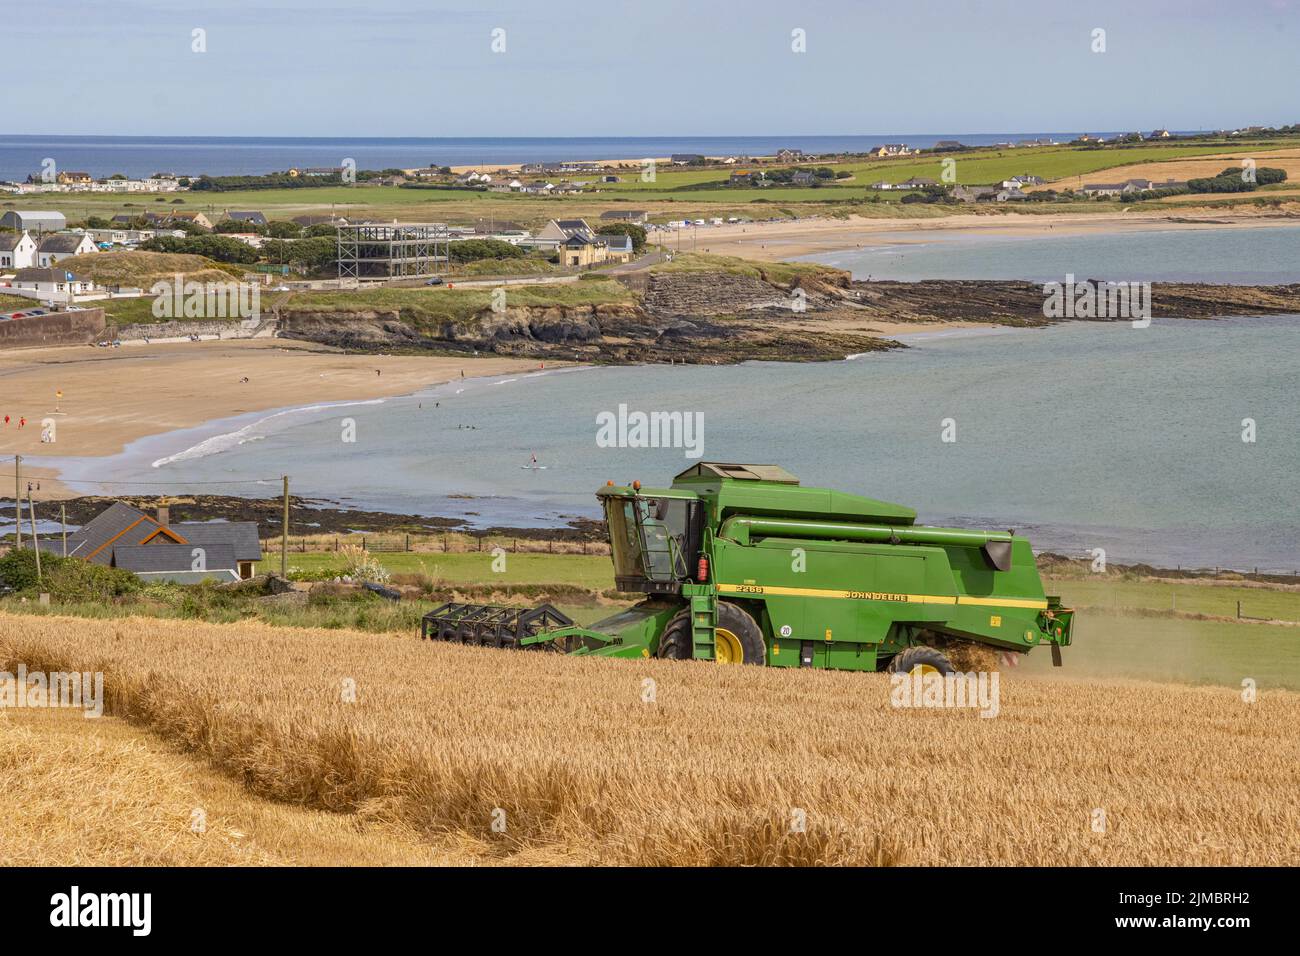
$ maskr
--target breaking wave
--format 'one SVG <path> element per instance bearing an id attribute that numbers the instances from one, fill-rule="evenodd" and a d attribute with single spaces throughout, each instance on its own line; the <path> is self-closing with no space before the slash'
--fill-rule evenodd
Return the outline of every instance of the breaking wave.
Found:
<path id="1" fill-rule="evenodd" d="M 263 440 L 268 436 L 267 423 L 293 415 L 349 406 L 383 404 L 384 399 L 319 404 L 288 409 L 267 416 L 234 431 L 211 437 L 175 454 L 160 458 L 151 463 L 152 468 L 159 468 L 174 463 L 195 460 L 224 452 L 250 442 Z"/>

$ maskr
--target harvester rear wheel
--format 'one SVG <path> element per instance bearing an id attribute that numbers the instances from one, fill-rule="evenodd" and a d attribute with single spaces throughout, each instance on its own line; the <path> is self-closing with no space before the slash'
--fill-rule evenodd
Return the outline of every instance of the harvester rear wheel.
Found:
<path id="1" fill-rule="evenodd" d="M 924 645 L 917 645 L 907 648 L 895 655 L 888 667 L 890 673 L 914 673 L 919 669 L 921 674 L 937 673 L 944 676 L 955 673 L 955 669 L 947 657 L 940 651 Z"/>

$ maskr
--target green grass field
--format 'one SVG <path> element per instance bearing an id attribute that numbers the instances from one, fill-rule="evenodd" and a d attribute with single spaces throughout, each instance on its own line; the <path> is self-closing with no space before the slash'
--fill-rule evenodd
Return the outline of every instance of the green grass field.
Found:
<path id="1" fill-rule="evenodd" d="M 1238 687 L 1246 677 L 1255 680 L 1261 693 L 1276 688 L 1300 690 L 1300 628 L 1252 624 L 1131 616 L 1107 612 L 1091 612 L 1077 617 L 1071 646 L 1063 649 L 1064 666 L 1060 673 L 1080 678 L 1125 678 L 1186 683 L 1202 683 Z M 1050 655 L 1041 649 L 1029 652 L 1018 669 L 1025 673 L 1046 673 L 1052 670 Z"/>
<path id="2" fill-rule="evenodd" d="M 655 183 L 641 183 L 639 170 L 622 170 L 624 182 L 602 185 L 601 192 L 546 198 L 518 194 L 371 186 L 346 186 L 126 196 L 106 194 L 41 195 L 40 207 L 60 210 L 74 222 L 93 214 L 107 218 L 117 213 L 174 210 L 201 211 L 218 218 L 226 208 L 259 209 L 275 220 L 306 214 L 376 215 L 386 219 L 462 222 L 489 216 L 535 226 L 555 217 L 597 217 L 600 212 L 627 202 L 648 210 L 654 220 L 740 215 L 761 218 L 795 214 L 772 207 L 788 203 L 801 215 L 855 214 L 869 216 L 917 215 L 918 206 L 900 206 L 903 193 L 879 192 L 866 188 L 874 181 L 900 182 L 916 175 L 941 180 L 943 158 L 955 159 L 957 183 L 985 184 L 1028 172 L 1070 187 L 1109 168 L 1139 163 L 1156 162 L 1249 149 L 1260 152 L 1297 145 L 1294 138 L 1207 144 L 1151 144 L 1093 149 L 1065 146 L 975 151 L 831 165 L 854 178 L 818 188 L 777 186 L 762 188 L 724 186 L 732 169 L 687 169 L 659 166 Z M 1077 212 L 1107 212 L 1113 203 L 1084 203 L 1062 207 Z M 962 206 L 934 209 L 933 215 L 950 215 L 970 208 Z M 1250 194 L 1223 198 L 1223 203 L 1250 201 Z M 717 182 L 717 188 L 687 188 Z"/>
<path id="3" fill-rule="evenodd" d="M 399 310 L 405 319 L 416 322 L 463 321 L 491 306 L 494 290 L 490 288 L 399 288 L 387 287 L 359 292 L 349 291 L 293 293 L 282 307 L 285 312 L 338 310 L 343 312 L 379 310 Z M 512 307 L 541 306 L 572 306 L 629 303 L 633 301 L 631 293 L 620 284 L 607 278 L 581 282 L 510 286 L 507 303 Z"/>
<path id="4" fill-rule="evenodd" d="M 1256 587 L 1151 581 L 1117 581 L 1101 580 L 1072 580 L 1058 582 L 1067 604 L 1114 611 L 1131 608 L 1145 608 L 1157 610 L 1175 610 L 1182 613 L 1235 617 L 1237 613 L 1237 602 L 1241 602 L 1241 614 L 1246 617 L 1293 621 L 1300 621 L 1300 591 L 1287 591 Z"/>

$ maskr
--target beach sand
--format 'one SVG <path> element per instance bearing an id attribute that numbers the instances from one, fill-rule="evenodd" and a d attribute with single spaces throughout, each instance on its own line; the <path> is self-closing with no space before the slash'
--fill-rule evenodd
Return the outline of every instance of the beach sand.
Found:
<path id="1" fill-rule="evenodd" d="M 1300 217 L 1235 210 L 1202 211 L 1171 208 L 1168 212 L 1119 214 L 1022 214 L 999 210 L 993 212 L 920 219 L 877 219 L 851 216 L 844 219 L 817 218 L 709 226 L 681 230 L 680 251 L 695 251 L 767 261 L 848 250 L 863 246 L 927 241 L 925 234 L 955 237 L 980 235 L 1025 237 L 1092 234 L 1150 230 L 1252 228 L 1300 225 Z M 676 233 L 664 243 L 673 251 L 679 248 Z M 660 241 L 654 233 L 650 241 Z"/>
<path id="2" fill-rule="evenodd" d="M 0 474 L 13 476 L 13 454 L 35 457 L 112 456 L 136 439 L 245 413 L 320 402 L 373 399 L 406 394 L 460 377 L 482 376 L 537 369 L 538 362 L 495 357 L 465 358 L 428 356 L 348 355 L 306 343 L 263 340 L 138 345 L 111 349 L 76 347 L 0 351 L 0 424 L 6 414 L 10 423 L 0 426 Z M 41 499 L 67 494 L 48 469 L 23 466 L 24 477 L 41 478 Z M 54 421 L 55 442 L 41 443 L 42 420 Z"/>

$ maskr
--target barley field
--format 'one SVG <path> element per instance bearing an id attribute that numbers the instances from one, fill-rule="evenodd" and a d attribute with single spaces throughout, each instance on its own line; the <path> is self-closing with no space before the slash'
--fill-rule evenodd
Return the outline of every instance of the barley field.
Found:
<path id="1" fill-rule="evenodd" d="M 1252 703 L 1238 689 L 1001 675 L 999 714 L 986 720 L 973 710 L 893 708 L 887 675 L 775 670 L 657 661 L 608 661 L 423 643 L 409 636 L 131 618 L 102 620 L 0 614 L 0 670 L 103 670 L 107 713 L 142 728 L 259 797 L 313 811 L 329 811 L 383 840 L 384 827 L 412 834 L 433 851 L 484 864 L 760 865 L 764 864 L 965 865 L 1295 865 L 1300 863 L 1300 695 L 1263 686 Z M 340 842 L 336 864 L 377 862 Z M 164 839 L 152 817 L 144 840 Z"/>

